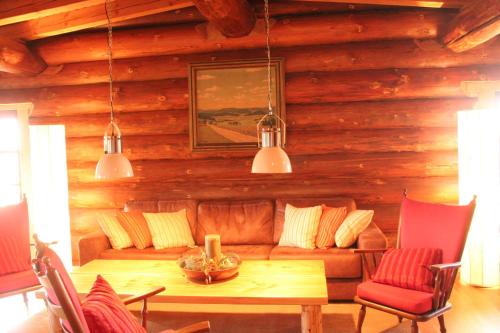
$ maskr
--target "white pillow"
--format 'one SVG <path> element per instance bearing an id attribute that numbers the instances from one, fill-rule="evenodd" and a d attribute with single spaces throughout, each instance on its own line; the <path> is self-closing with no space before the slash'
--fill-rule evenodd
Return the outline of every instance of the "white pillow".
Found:
<path id="1" fill-rule="evenodd" d="M 177 212 L 143 213 L 143 215 L 147 222 L 150 232 L 151 232 L 153 245 L 155 249 L 159 249 L 188 246 L 194 246 L 195 244 L 191 232 L 188 220 L 187 221 L 186 208 Z"/>
<path id="2" fill-rule="evenodd" d="M 318 206 L 303 208 L 297 208 L 289 204 L 287 204 L 285 208 L 285 218 L 283 230 L 279 242 L 279 246 L 288 246 L 308 249 L 312 249 L 316 248 L 315 241 L 318 232 L 319 224 L 322 213 L 322 207 Z"/>
<path id="3" fill-rule="evenodd" d="M 121 249 L 131 247 L 134 245 L 130 237 L 126 231 L 121 225 L 118 220 L 116 216 L 108 213 L 97 213 L 97 221 L 104 234 L 107 236 L 110 242 L 113 249 Z"/>
<path id="4" fill-rule="evenodd" d="M 374 210 L 356 210 L 349 212 L 337 231 L 335 235 L 335 244 L 340 248 L 345 248 L 349 247 L 354 244 L 361 233 L 368 227 L 372 220 L 374 214 Z"/>

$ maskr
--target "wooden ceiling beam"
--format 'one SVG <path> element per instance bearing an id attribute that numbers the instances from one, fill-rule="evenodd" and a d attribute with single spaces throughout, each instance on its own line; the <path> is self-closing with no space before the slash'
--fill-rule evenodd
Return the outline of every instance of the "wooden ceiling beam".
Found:
<path id="1" fill-rule="evenodd" d="M 202 15 L 206 17 L 210 23 L 226 37 L 240 37 L 248 35 L 252 30 L 256 22 L 256 17 L 252 6 L 245 0 L 193 0 L 194 5 L 198 8 Z"/>
<path id="2" fill-rule="evenodd" d="M 40 18 L 57 14 L 64 13 L 95 5 L 104 3 L 105 0 L 0 0 L 0 26 Z"/>
<path id="3" fill-rule="evenodd" d="M 0 35 L 11 36 L 25 40 L 34 40 L 76 31 L 90 28 L 107 24 L 107 19 L 105 13 L 104 3 L 99 5 L 83 8 L 67 13 L 58 14 L 42 18 L 0 27 Z M 116 0 L 111 5 L 111 12 L 110 14 L 112 22 L 119 22 L 135 18 L 192 6 L 191 0 Z"/>
<path id="4" fill-rule="evenodd" d="M 463 52 L 473 48 L 491 39 L 500 34 L 500 0 L 482 0 L 464 8 L 453 20 L 450 24 L 449 28 L 443 39 L 444 44 L 450 49 L 456 52 Z"/>
<path id="5" fill-rule="evenodd" d="M 0 41 L 0 71 L 9 73 L 27 75 L 35 75 L 43 71 L 47 66 L 43 60 L 38 55 L 34 53 L 22 42 L 17 40 L 2 38 Z"/>
<path id="6" fill-rule="evenodd" d="M 476 1 L 474 0 L 293 0 L 291 1 L 310 2 L 322 2 L 345 3 L 356 5 L 354 4 L 376 5 L 399 6 L 417 7 L 426 8 L 461 8 L 465 5 L 469 3 Z"/>

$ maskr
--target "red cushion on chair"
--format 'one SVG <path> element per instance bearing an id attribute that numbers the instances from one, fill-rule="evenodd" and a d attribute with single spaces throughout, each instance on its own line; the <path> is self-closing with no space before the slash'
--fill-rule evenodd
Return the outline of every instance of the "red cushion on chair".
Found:
<path id="1" fill-rule="evenodd" d="M 131 314 L 106 280 L 102 276 L 98 275 L 91 290 L 83 302 L 82 306 L 86 321 L 91 333 L 146 333 L 146 331 L 138 322 L 135 317 Z"/>
<path id="2" fill-rule="evenodd" d="M 468 230 L 475 206 L 474 201 L 465 206 L 447 205 L 421 202 L 405 198 L 402 203 L 401 209 L 400 236 L 400 248 L 439 248 L 443 250 L 443 263 L 448 263 L 460 261 Z"/>
<path id="3" fill-rule="evenodd" d="M 357 286 L 357 296 L 365 300 L 415 314 L 422 314 L 432 310 L 432 302 L 433 294 L 425 292 L 401 288 L 378 283 L 371 281 L 367 281 Z"/>
<path id="4" fill-rule="evenodd" d="M 404 248 L 402 249 L 390 249 L 384 254 L 377 270 L 373 278 L 374 282 L 386 284 L 403 288 L 429 292 L 433 292 L 433 274 L 428 268 L 430 265 L 442 263 L 442 249 L 414 248 Z"/>
<path id="5" fill-rule="evenodd" d="M 0 293 L 5 293 L 18 290 L 35 286 L 39 285 L 39 282 L 34 272 L 30 268 L 30 270 L 18 272 L 1 276 L 0 277 Z"/>
<path id="6" fill-rule="evenodd" d="M 21 203 L 0 208 L 0 250 L 2 255 L 0 257 L 0 275 L 29 270 L 31 269 L 31 260 L 29 234 L 29 227 L 28 210 L 26 201 L 22 201 Z"/>

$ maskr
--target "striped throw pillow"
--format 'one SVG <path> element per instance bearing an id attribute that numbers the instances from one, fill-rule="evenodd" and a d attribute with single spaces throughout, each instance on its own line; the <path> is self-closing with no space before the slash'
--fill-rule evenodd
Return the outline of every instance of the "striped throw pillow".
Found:
<path id="1" fill-rule="evenodd" d="M 355 243 L 359 235 L 368 227 L 372 220 L 374 212 L 373 210 L 354 210 L 349 213 L 344 220 L 338 229 L 335 235 L 335 242 L 338 247 L 343 248 L 349 247 Z"/>
<path id="2" fill-rule="evenodd" d="M 322 207 L 318 206 L 303 208 L 298 208 L 291 205 L 287 204 L 285 208 L 285 218 L 283 230 L 279 243 L 279 246 L 288 246 L 309 249 L 315 249 L 315 243 L 322 211 Z"/>
<path id="3" fill-rule="evenodd" d="M 152 237 L 147 223 L 144 217 L 141 212 L 119 212 L 117 217 L 121 225 L 125 230 L 127 232 L 136 248 L 143 249 L 152 246 Z"/>
<path id="4" fill-rule="evenodd" d="M 335 235 L 338 229 L 344 220 L 347 214 L 347 207 L 329 207 L 325 205 L 322 205 L 322 213 L 319 224 L 318 233 L 316 239 L 316 247 L 323 249 L 335 246 Z"/>
<path id="5" fill-rule="evenodd" d="M 384 254 L 373 278 L 374 282 L 390 285 L 407 289 L 411 289 L 428 292 L 433 292 L 433 275 L 428 266 L 442 263 L 442 250 L 434 248 L 403 248 L 401 249 L 390 249 Z"/>
<path id="6" fill-rule="evenodd" d="M 89 329 L 89 333 L 146 333 L 146 329 L 141 326 L 135 317 L 131 314 L 122 301 L 106 280 L 100 275 L 98 275 L 90 291 L 86 296 L 82 303 L 82 310 Z"/>
<path id="7" fill-rule="evenodd" d="M 142 213 L 145 218 L 152 236 L 153 245 L 155 249 L 159 249 L 188 246 L 193 246 L 195 245 L 187 218 L 186 209 L 183 209 L 177 212 L 146 213 Z"/>
<path id="8" fill-rule="evenodd" d="M 106 213 L 98 213 L 97 216 L 97 221 L 100 227 L 103 232 L 108 238 L 110 242 L 113 249 L 122 249 L 132 247 L 133 243 L 130 237 L 125 230 L 121 225 L 118 220 L 116 216 Z"/>

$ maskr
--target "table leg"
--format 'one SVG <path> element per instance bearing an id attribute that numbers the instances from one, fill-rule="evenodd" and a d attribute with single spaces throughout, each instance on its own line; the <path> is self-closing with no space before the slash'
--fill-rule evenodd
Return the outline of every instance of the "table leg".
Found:
<path id="1" fill-rule="evenodd" d="M 321 305 L 302 305 L 301 322 L 301 333 L 322 333 L 323 331 L 322 320 Z"/>

